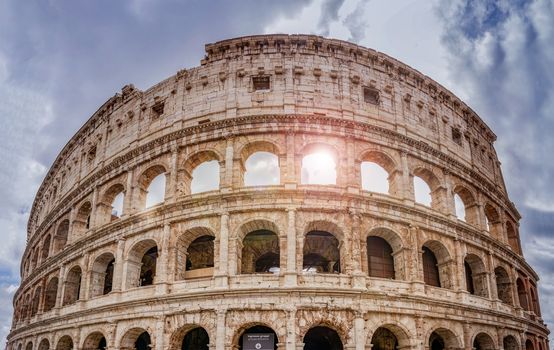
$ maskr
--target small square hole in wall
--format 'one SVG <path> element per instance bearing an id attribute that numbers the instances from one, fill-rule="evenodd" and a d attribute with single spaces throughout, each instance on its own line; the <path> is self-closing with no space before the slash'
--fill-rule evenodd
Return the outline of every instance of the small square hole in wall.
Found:
<path id="1" fill-rule="evenodd" d="M 270 90 L 270 77 L 268 76 L 253 76 L 252 79 L 253 87 L 254 91 L 266 90 Z"/>
<path id="2" fill-rule="evenodd" d="M 452 140 L 459 145 L 462 145 L 462 135 L 459 129 L 453 127 L 452 130 Z"/>
<path id="3" fill-rule="evenodd" d="M 363 87 L 363 94 L 364 102 L 369 103 L 375 105 L 379 105 L 379 92 L 377 89 L 369 87 Z"/>
<path id="4" fill-rule="evenodd" d="M 153 110 L 154 117 L 158 117 L 162 115 L 164 111 L 164 102 L 159 101 L 161 102 L 156 102 L 152 107 L 152 112 Z"/>

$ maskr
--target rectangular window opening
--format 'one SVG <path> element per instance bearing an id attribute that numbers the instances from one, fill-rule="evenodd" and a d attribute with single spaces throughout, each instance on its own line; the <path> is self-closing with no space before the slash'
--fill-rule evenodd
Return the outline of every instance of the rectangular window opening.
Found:
<path id="1" fill-rule="evenodd" d="M 252 80 L 254 91 L 257 91 L 270 90 L 270 77 L 268 76 L 254 76 L 253 75 Z"/>
<path id="2" fill-rule="evenodd" d="M 462 135 L 459 129 L 457 128 L 452 128 L 452 140 L 459 145 L 462 145 Z"/>
<path id="3" fill-rule="evenodd" d="M 363 94 L 364 102 L 369 103 L 375 105 L 379 105 L 379 92 L 377 89 L 369 87 L 364 87 L 363 90 Z"/>

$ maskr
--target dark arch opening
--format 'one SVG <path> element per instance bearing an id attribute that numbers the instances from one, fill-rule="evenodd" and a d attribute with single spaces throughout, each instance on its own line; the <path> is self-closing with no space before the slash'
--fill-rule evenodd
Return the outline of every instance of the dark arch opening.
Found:
<path id="1" fill-rule="evenodd" d="M 140 277 L 140 286 L 148 286 L 154 284 L 154 278 L 156 274 L 156 264 L 158 256 L 158 250 L 156 245 L 147 251 L 143 256 L 141 261 L 142 263 Z"/>
<path id="2" fill-rule="evenodd" d="M 113 259 L 108 262 L 105 272 L 104 281 L 103 294 L 105 295 L 111 292 L 112 290 L 114 267 L 115 259 Z"/>
<path id="3" fill-rule="evenodd" d="M 150 336 L 147 331 L 139 335 L 139 336 L 135 342 L 135 350 L 151 350 L 151 340 Z"/>
<path id="4" fill-rule="evenodd" d="M 391 247 L 385 239 L 375 236 L 369 236 L 367 239 L 367 247 L 368 269 L 369 276 L 372 277 L 395 279 L 394 259 L 392 255 L 393 251 Z"/>
<path id="5" fill-rule="evenodd" d="M 248 338 L 257 335 L 265 335 L 260 340 L 265 342 L 270 343 L 272 338 L 273 346 L 273 350 L 277 350 L 278 338 L 276 333 L 271 328 L 264 326 L 256 325 L 245 330 L 241 335 L 239 339 L 239 350 L 248 350 L 251 348 L 246 348 L 244 342 L 246 342 Z"/>
<path id="6" fill-rule="evenodd" d="M 432 350 L 444 350 L 445 348 L 445 344 L 444 340 L 440 335 L 435 332 L 433 332 L 430 337 L 429 342 L 429 349 Z"/>
<path id="7" fill-rule="evenodd" d="M 241 273 L 245 274 L 250 273 L 266 273 L 273 272 L 278 273 L 280 268 L 280 256 L 279 239 L 276 233 L 269 230 L 264 229 L 251 232 L 246 235 L 243 240 L 243 247 L 241 253 Z"/>
<path id="8" fill-rule="evenodd" d="M 438 262 L 434 253 L 428 247 L 424 246 L 423 248 L 423 252 L 422 256 L 423 262 L 424 282 L 429 285 L 437 287 L 441 287 L 438 266 Z"/>
<path id="9" fill-rule="evenodd" d="M 372 337 L 371 343 L 372 345 L 372 350 L 396 350 L 398 345 L 398 341 L 396 337 L 389 329 L 383 327 L 379 327 L 375 332 Z"/>
<path id="10" fill-rule="evenodd" d="M 466 283 L 466 287 L 467 291 L 471 294 L 475 294 L 475 290 L 473 282 L 473 272 L 471 268 L 471 267 L 467 261 L 464 261 L 465 275 Z"/>
<path id="11" fill-rule="evenodd" d="M 340 259 L 339 242 L 335 236 L 328 232 L 322 231 L 310 231 L 305 236 L 303 252 L 303 271 L 307 272 L 328 273 L 341 273 Z"/>
<path id="12" fill-rule="evenodd" d="M 181 350 L 209 350 L 208 344 L 209 346 L 209 338 L 208 334 L 205 329 L 201 327 L 197 327 L 188 332 L 183 339 Z"/>
<path id="13" fill-rule="evenodd" d="M 304 350 L 343 350 L 343 345 L 339 335 L 336 331 L 330 328 L 323 326 L 317 326 L 312 328 L 308 331 L 304 337 Z"/>

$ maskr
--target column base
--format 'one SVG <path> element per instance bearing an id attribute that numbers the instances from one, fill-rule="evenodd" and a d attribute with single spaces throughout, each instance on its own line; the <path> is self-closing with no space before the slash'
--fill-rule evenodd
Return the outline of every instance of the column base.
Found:
<path id="1" fill-rule="evenodd" d="M 297 285 L 297 274 L 294 272 L 286 272 L 284 275 L 284 286 L 287 287 L 296 287 Z"/>
<path id="2" fill-rule="evenodd" d="M 360 272 L 354 272 L 352 278 L 352 288 L 358 290 L 366 290 L 367 288 L 367 283 L 366 276 L 364 273 Z"/>
<path id="3" fill-rule="evenodd" d="M 220 288 L 227 289 L 229 285 L 229 279 L 227 275 L 217 275 L 219 276 L 214 276 L 214 285 L 216 288 Z"/>

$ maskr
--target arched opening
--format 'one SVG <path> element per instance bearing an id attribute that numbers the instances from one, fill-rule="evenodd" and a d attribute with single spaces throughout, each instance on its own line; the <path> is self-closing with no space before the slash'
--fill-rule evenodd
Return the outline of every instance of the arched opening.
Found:
<path id="1" fill-rule="evenodd" d="M 50 251 L 51 236 L 49 233 L 44 240 L 42 245 L 41 260 L 43 261 L 47 259 L 49 257 Z"/>
<path id="2" fill-rule="evenodd" d="M 123 214 L 124 208 L 125 187 L 121 184 L 114 184 L 107 189 L 102 196 L 100 201 L 97 207 L 98 214 L 96 218 L 97 223 L 101 224 L 105 224 L 116 220 L 120 218 Z"/>
<path id="3" fill-rule="evenodd" d="M 166 177 L 166 169 L 160 165 L 156 165 L 149 168 L 140 175 L 138 181 L 138 192 L 139 196 L 138 201 L 143 208 L 149 208 L 165 201 Z"/>
<path id="4" fill-rule="evenodd" d="M 528 350 L 534 350 L 535 346 L 534 348 L 533 342 L 529 339 L 527 339 L 525 343 L 525 349 Z"/>
<path id="5" fill-rule="evenodd" d="M 519 348 L 517 341 L 515 337 L 511 335 L 509 335 L 503 338 L 503 349 L 506 350 L 518 350 Z"/>
<path id="6" fill-rule="evenodd" d="M 303 338 L 304 346 L 304 350 L 343 350 L 343 344 L 341 339 L 339 335 L 335 330 L 325 326 L 315 326 L 317 327 L 310 328 Z"/>
<path id="7" fill-rule="evenodd" d="M 516 281 L 517 289 L 518 296 L 520 305 L 524 310 L 529 311 L 529 307 L 528 298 L 524 283 L 522 279 L 518 278 Z"/>
<path id="8" fill-rule="evenodd" d="M 218 160 L 211 160 L 200 164 L 192 171 L 191 188 L 191 194 L 205 192 L 214 190 L 218 190 L 220 185 L 220 166 Z"/>
<path id="9" fill-rule="evenodd" d="M 114 198 L 111 204 L 111 209 L 112 207 L 110 221 L 113 221 L 119 219 L 123 214 L 124 193 L 123 192 L 119 192 Z"/>
<path id="10" fill-rule="evenodd" d="M 303 272 L 322 273 L 341 273 L 339 242 L 332 233 L 324 231 L 314 230 L 309 232 L 305 235 L 303 251 Z"/>
<path id="11" fill-rule="evenodd" d="M 100 332 L 95 332 L 88 335 L 83 344 L 83 349 L 88 350 L 102 350 L 106 349 L 107 345 L 107 343 L 106 339 L 102 333 Z"/>
<path id="12" fill-rule="evenodd" d="M 156 270 L 156 265 L 158 257 L 158 249 L 155 241 L 149 239 L 137 243 L 130 251 L 127 263 L 128 263 L 126 281 L 126 288 L 132 288 L 142 286 L 147 286 L 151 285 L 155 282 Z"/>
<path id="13" fill-rule="evenodd" d="M 249 233 L 245 236 L 242 243 L 241 264 L 241 274 L 262 273 L 279 273 L 280 269 L 280 258 L 279 239 L 276 233 L 272 231 L 264 229 L 260 229 Z"/>
<path id="14" fill-rule="evenodd" d="M 90 202 L 86 201 L 79 207 L 76 214 L 72 224 L 72 241 L 75 241 L 84 236 L 85 232 L 92 228 L 91 216 L 92 214 L 92 206 Z M 67 220 L 67 230 L 69 230 L 69 220 Z M 67 242 L 67 234 L 65 239 Z M 56 245 L 56 240 L 54 242 Z"/>
<path id="15" fill-rule="evenodd" d="M 513 304 L 512 299 L 512 285 L 508 273 L 503 267 L 499 266 L 494 269 L 497 291 L 497 298 L 504 303 L 512 305 Z"/>
<path id="16" fill-rule="evenodd" d="M 424 280 L 425 284 L 437 287 L 441 287 L 441 285 L 438 266 L 438 262 L 435 255 L 431 249 L 425 246 L 424 245 L 422 254 L 423 266 Z"/>
<path id="17" fill-rule="evenodd" d="M 145 208 L 149 208 L 164 202 L 165 198 L 166 178 L 166 174 L 159 174 L 151 181 L 146 190 L 146 197 Z"/>
<path id="18" fill-rule="evenodd" d="M 82 274 L 81 268 L 78 266 L 74 266 L 69 272 L 66 277 L 64 285 L 63 302 L 63 306 L 72 304 L 76 302 L 80 298 L 80 294 Z"/>
<path id="19" fill-rule="evenodd" d="M 27 343 L 27 344 L 25 348 L 25 350 L 33 350 L 33 344 L 34 343 L 31 342 Z"/>
<path id="20" fill-rule="evenodd" d="M 473 225 L 477 225 L 479 222 L 479 207 L 476 202 L 474 196 L 467 188 L 460 186 L 456 186 L 453 191 L 454 193 L 454 199 L 455 213 L 458 219 L 459 219 Z"/>
<path id="21" fill-rule="evenodd" d="M 185 278 L 205 277 L 213 275 L 214 261 L 214 237 L 210 235 L 204 235 L 195 239 L 188 247 L 186 257 L 186 269 Z"/>
<path id="22" fill-rule="evenodd" d="M 464 263 L 466 279 L 466 290 L 472 294 L 483 297 L 489 297 L 488 288 L 487 272 L 483 262 L 477 255 L 472 254 L 468 254 L 464 259 Z"/>
<path id="23" fill-rule="evenodd" d="M 56 348 L 56 350 L 72 350 L 74 346 L 73 343 L 73 341 L 71 337 L 66 335 L 66 336 L 61 337 L 58 341 Z"/>
<path id="24" fill-rule="evenodd" d="M 261 186 L 280 185 L 280 176 L 279 157 L 273 153 L 262 151 L 258 151 L 250 155 L 246 160 L 244 164 L 245 169 L 244 176 L 244 186 Z"/>
<path id="25" fill-rule="evenodd" d="M 540 308 L 538 299 L 537 290 L 536 286 L 533 281 L 530 281 L 530 288 L 529 292 L 531 301 L 530 305 L 532 309 L 532 310 L 537 316 L 541 316 Z"/>
<path id="26" fill-rule="evenodd" d="M 134 328 L 126 332 L 121 341 L 120 348 L 121 349 L 148 350 L 151 350 L 152 346 L 150 334 L 145 330 L 141 328 Z"/>
<path id="27" fill-rule="evenodd" d="M 396 350 L 398 346 L 398 340 L 396 336 L 393 332 L 388 329 L 384 327 L 379 327 L 373 334 L 371 342 L 372 346 L 372 350 Z"/>
<path id="28" fill-rule="evenodd" d="M 431 207 L 432 203 L 431 188 L 424 179 L 418 176 L 414 176 L 413 180 L 414 192 L 415 202 L 421 204 Z"/>
<path id="29" fill-rule="evenodd" d="M 39 257 L 39 252 L 38 248 L 36 248 L 33 250 L 31 262 L 33 271 L 38 265 Z"/>
<path id="30" fill-rule="evenodd" d="M 369 276 L 372 277 L 395 279 L 395 273 L 393 253 L 392 248 L 385 239 L 375 236 L 367 236 L 367 249 L 368 271 Z"/>
<path id="31" fill-rule="evenodd" d="M 187 332 L 182 341 L 181 350 L 187 350 L 191 349 L 198 350 L 209 350 L 209 338 L 208 334 L 204 328 L 200 327 L 197 327 Z"/>
<path id="32" fill-rule="evenodd" d="M 499 214 L 497 210 L 491 205 L 487 203 L 484 208 L 485 213 L 486 229 L 491 235 L 493 237 L 499 240 L 502 240 L 502 227 Z"/>
<path id="33" fill-rule="evenodd" d="M 238 350 L 245 350 L 256 349 L 259 347 L 255 345 L 258 344 L 260 349 L 272 349 L 277 350 L 277 345 L 279 342 L 277 335 L 274 330 L 269 327 L 261 325 L 257 325 L 244 330 L 241 334 L 238 340 Z"/>
<path id="34" fill-rule="evenodd" d="M 336 170 L 338 157 L 334 149 L 326 145 L 313 144 L 308 146 L 303 151 L 303 155 L 301 169 L 301 184 L 322 185 L 336 185 L 337 174 Z"/>
<path id="35" fill-rule="evenodd" d="M 519 238 L 513 224 L 509 221 L 507 221 L 506 224 L 506 228 L 508 240 L 508 242 L 513 251 L 514 251 L 519 254 L 521 254 L 521 251 Z"/>
<path id="36" fill-rule="evenodd" d="M 67 243 L 69 230 L 69 220 L 65 219 L 67 220 L 64 220 L 59 224 L 54 237 L 53 248 L 53 254 L 57 254 L 57 253 L 61 252 Z"/>
<path id="37" fill-rule="evenodd" d="M 39 344 L 38 350 L 50 350 L 50 344 L 48 340 L 43 338 Z"/>
<path id="38" fill-rule="evenodd" d="M 432 350 L 444 350 L 445 348 L 445 342 L 443 338 L 438 334 L 436 332 L 432 332 L 432 333 L 429 339 L 429 349 Z"/>
<path id="39" fill-rule="evenodd" d="M 108 252 L 103 254 L 96 258 L 93 264 L 91 274 L 91 297 L 101 296 L 107 294 L 112 291 L 113 277 L 114 268 L 115 260 L 113 254 Z"/>
<path id="40" fill-rule="evenodd" d="M 41 287 L 38 287 L 35 291 L 33 296 L 31 310 L 31 317 L 35 316 L 38 312 L 39 311 L 39 307 L 42 291 Z"/>
<path id="41" fill-rule="evenodd" d="M 45 291 L 44 310 L 44 312 L 50 311 L 51 309 L 55 307 L 57 295 L 58 285 L 58 279 L 59 278 L 55 277 L 51 279 L 50 280 L 47 285 Z"/>
<path id="42" fill-rule="evenodd" d="M 456 216 L 459 220 L 466 221 L 466 213 L 465 204 L 460 195 L 456 193 L 455 195 L 454 193 L 454 198 L 455 212 Z"/>
<path id="43" fill-rule="evenodd" d="M 374 162 L 367 161 L 363 161 L 360 166 L 362 187 L 363 190 L 374 192 L 378 193 L 389 194 L 389 173 L 380 165 Z"/>
<path id="44" fill-rule="evenodd" d="M 479 333 L 475 338 L 473 342 L 473 348 L 476 350 L 493 350 L 494 348 L 494 343 L 492 339 L 488 334 L 484 333 Z"/>

